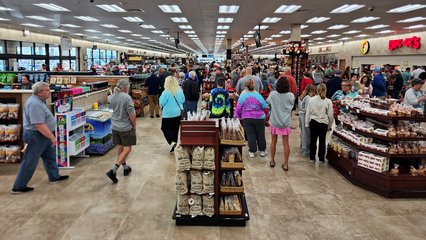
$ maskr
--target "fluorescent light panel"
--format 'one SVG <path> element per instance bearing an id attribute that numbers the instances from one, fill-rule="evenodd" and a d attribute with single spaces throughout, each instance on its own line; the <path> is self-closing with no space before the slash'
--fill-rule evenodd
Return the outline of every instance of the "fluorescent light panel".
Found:
<path id="1" fill-rule="evenodd" d="M 230 27 L 231 26 L 223 25 L 218 25 L 217 28 L 219 30 L 228 30 Z"/>
<path id="2" fill-rule="evenodd" d="M 150 32 L 158 34 L 164 34 L 164 32 L 160 30 L 154 30 Z"/>
<path id="3" fill-rule="evenodd" d="M 349 37 L 345 37 L 343 38 L 338 39 L 340 40 L 348 40 L 352 38 Z"/>
<path id="4" fill-rule="evenodd" d="M 33 27 L 39 28 L 44 26 L 36 24 L 28 23 L 24 23 L 20 25 L 24 26 Z"/>
<path id="5" fill-rule="evenodd" d="M 279 38 L 283 36 L 279 34 L 275 34 L 270 37 L 275 38 Z"/>
<path id="6" fill-rule="evenodd" d="M 341 25 L 334 25 L 328 28 L 329 29 L 333 30 L 337 30 L 345 28 L 349 27 L 347 26 L 349 25 L 345 25 L 339 24 Z"/>
<path id="7" fill-rule="evenodd" d="M 350 31 L 345 32 L 342 34 L 355 34 L 360 32 L 362 31 L 356 30 L 352 30 Z"/>
<path id="8" fill-rule="evenodd" d="M 375 17 L 369 16 L 371 17 L 364 17 L 356 19 L 350 22 L 355 23 L 364 23 L 369 22 L 380 19 L 380 17 Z"/>
<path id="9" fill-rule="evenodd" d="M 2 18 L 0 18 L 0 21 L 10 21 L 10 19 Z"/>
<path id="10" fill-rule="evenodd" d="M 114 4 L 108 5 L 110 4 L 102 4 L 100 5 L 95 5 L 98 7 L 108 12 L 127 12 L 124 9 Z"/>
<path id="11" fill-rule="evenodd" d="M 385 25 L 381 24 L 380 25 L 376 25 L 364 28 L 367 29 L 377 29 L 389 27 L 389 25 Z"/>
<path id="12" fill-rule="evenodd" d="M 315 17 L 310 19 L 306 22 L 309 23 L 320 23 L 326 21 L 330 19 L 329 17 Z"/>
<path id="13" fill-rule="evenodd" d="M 239 6 L 237 5 L 222 5 L 220 6 L 219 7 L 219 13 L 226 14 L 234 14 L 238 12 L 239 8 Z"/>
<path id="14" fill-rule="evenodd" d="M 69 32 L 63 29 L 50 29 L 50 31 L 59 32 Z"/>
<path id="15" fill-rule="evenodd" d="M 88 16 L 74 16 L 74 17 L 83 21 L 93 22 L 98 21 L 99 21 L 98 19 Z"/>
<path id="16" fill-rule="evenodd" d="M 124 17 L 122 18 L 130 22 L 144 22 L 141 18 L 137 17 Z"/>
<path id="17" fill-rule="evenodd" d="M 71 28 L 80 28 L 82 27 L 77 25 L 71 24 L 61 24 L 61 26 Z"/>
<path id="18" fill-rule="evenodd" d="M 404 13 L 412 11 L 421 9 L 426 7 L 426 5 L 422 4 L 410 4 L 403 6 L 389 10 L 387 13 Z"/>
<path id="19" fill-rule="evenodd" d="M 425 28 L 426 26 L 426 25 L 422 24 L 417 24 L 419 25 L 408 26 L 410 27 L 406 27 L 403 29 L 414 29 Z"/>
<path id="20" fill-rule="evenodd" d="M 179 28 L 182 29 L 192 29 L 192 26 L 190 25 L 179 25 Z"/>
<path id="21" fill-rule="evenodd" d="M 381 34 L 392 33 L 396 31 L 393 30 L 384 30 L 376 33 Z"/>
<path id="22" fill-rule="evenodd" d="M 362 34 L 360 35 L 355 36 L 358 37 L 364 37 L 371 36 L 366 34 Z"/>
<path id="23" fill-rule="evenodd" d="M 414 18 L 403 19 L 405 20 L 396 21 L 399 23 L 409 23 L 413 22 L 426 20 L 426 17 L 412 17 Z"/>
<path id="24" fill-rule="evenodd" d="M 233 22 L 233 18 L 218 18 L 218 23 L 232 23 Z"/>
<path id="25" fill-rule="evenodd" d="M 322 34 L 327 32 L 328 31 L 321 30 L 317 30 L 315 31 L 314 31 L 310 34 Z"/>
<path id="26" fill-rule="evenodd" d="M 365 7 L 365 5 L 355 4 L 345 4 L 331 11 L 330 13 L 348 13 L 359 9 Z"/>
<path id="27" fill-rule="evenodd" d="M 307 34 L 303 34 L 300 36 L 304 38 L 312 36 L 312 35 Z"/>
<path id="28" fill-rule="evenodd" d="M 195 31 L 184 31 L 184 33 L 189 34 L 195 34 Z"/>
<path id="29" fill-rule="evenodd" d="M 281 20 L 281 18 L 275 17 L 270 18 L 272 17 L 267 17 L 261 22 L 264 23 L 275 23 Z"/>
<path id="30" fill-rule="evenodd" d="M 192 35 L 188 35 L 188 37 L 193 38 L 197 38 L 198 36 L 194 34 Z"/>
<path id="31" fill-rule="evenodd" d="M 72 35 L 81 36 L 85 36 L 85 34 L 79 33 L 75 33 Z"/>
<path id="32" fill-rule="evenodd" d="M 159 8 L 165 13 L 182 13 L 182 12 L 178 5 L 158 5 Z"/>
<path id="33" fill-rule="evenodd" d="M 338 34 L 333 34 L 328 36 L 326 37 L 328 38 L 332 38 L 338 37 L 342 36 Z"/>
<path id="34" fill-rule="evenodd" d="M 37 3 L 33 4 L 33 5 L 47 9 L 52 11 L 63 12 L 69 12 L 70 10 L 66 8 L 60 6 L 52 3 Z"/>
<path id="35" fill-rule="evenodd" d="M 289 30 L 284 30 L 279 33 L 280 34 L 291 34 L 291 31 Z"/>
<path id="36" fill-rule="evenodd" d="M 171 20 L 176 23 L 188 23 L 188 20 L 184 17 L 172 17 Z"/>
<path id="37" fill-rule="evenodd" d="M 144 24 L 146 25 L 139 25 L 143 28 L 148 29 L 154 29 L 156 28 L 152 25 L 148 25 Z"/>
<path id="38" fill-rule="evenodd" d="M 263 40 L 269 41 L 273 40 L 273 38 L 266 38 Z"/>
<path id="39" fill-rule="evenodd" d="M 131 34 L 131 36 L 137 37 L 141 37 L 143 35 L 141 34 Z"/>
<path id="40" fill-rule="evenodd" d="M 118 28 L 118 26 L 111 24 L 101 24 L 100 26 L 107 28 Z"/>
<path id="41" fill-rule="evenodd" d="M 121 29 L 117 31 L 120 31 L 118 32 L 127 33 L 132 33 L 132 31 L 123 29 Z"/>
<path id="42" fill-rule="evenodd" d="M 115 35 L 108 33 L 103 34 L 101 35 L 108 36 L 115 36 Z"/>
<path id="43" fill-rule="evenodd" d="M 27 18 L 29 18 L 41 21 L 54 21 L 53 19 L 44 17 L 42 16 L 27 16 Z"/>
<path id="44" fill-rule="evenodd" d="M 227 34 L 227 31 L 216 31 L 216 34 Z"/>
<path id="45" fill-rule="evenodd" d="M 317 38 L 313 39 L 315 40 L 325 40 L 325 38 L 321 37 Z"/>
<path id="46" fill-rule="evenodd" d="M 305 29 L 306 28 L 310 26 L 308 25 L 301 25 L 301 29 Z"/>
<path id="47" fill-rule="evenodd" d="M 296 11 L 302 7 L 301 5 L 282 5 L 276 9 L 274 13 L 288 13 L 286 14 L 292 13 Z"/>
<path id="48" fill-rule="evenodd" d="M 265 25 L 261 25 L 260 28 L 262 30 L 264 30 L 268 28 L 270 26 Z M 256 30 L 259 29 L 259 26 L 255 26 L 256 27 L 252 28 Z"/>
<path id="49" fill-rule="evenodd" d="M 100 32 L 100 31 L 92 29 L 85 29 L 84 31 L 93 33 L 97 33 Z"/>
<path id="50" fill-rule="evenodd" d="M 245 35 L 242 37 L 246 38 L 250 38 L 254 36 L 252 35 Z"/>

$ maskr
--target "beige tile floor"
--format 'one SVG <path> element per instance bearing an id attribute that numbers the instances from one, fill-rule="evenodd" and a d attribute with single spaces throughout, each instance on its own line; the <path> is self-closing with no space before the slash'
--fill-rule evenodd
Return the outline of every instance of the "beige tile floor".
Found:
<path id="1" fill-rule="evenodd" d="M 279 164 L 273 170 L 268 166 L 269 158 L 258 157 L 250 159 L 245 151 L 247 169 L 243 175 L 251 218 L 246 227 L 177 227 L 171 217 L 175 202 L 174 183 L 174 173 L 175 165 L 173 155 L 168 153 L 168 148 L 160 130 L 160 123 L 158 119 L 140 118 L 138 122 L 138 143 L 130 157 L 129 163 L 134 170 L 131 176 L 125 178 L 120 175 L 118 184 L 112 185 L 104 174 L 111 166 L 115 157 L 115 151 L 110 151 L 106 156 L 72 160 L 76 169 L 62 172 L 71 176 L 70 181 L 50 186 L 41 163 L 29 185 L 35 187 L 35 192 L 14 196 L 9 193 L 18 169 L 19 165 L 0 165 L 0 239 L 29 239 L 33 240 L 74 239 L 159 239 L 180 239 L 184 240 L 199 239 L 267 240 L 272 239 L 339 239 L 426 239 L 426 214 L 425 199 L 402 199 L 392 200 L 381 197 L 353 185 L 328 165 L 313 164 L 299 155 L 299 131 L 295 130 L 291 136 L 291 149 L 290 172 L 283 172 Z M 282 145 L 278 146 L 277 160 L 282 158 Z"/>

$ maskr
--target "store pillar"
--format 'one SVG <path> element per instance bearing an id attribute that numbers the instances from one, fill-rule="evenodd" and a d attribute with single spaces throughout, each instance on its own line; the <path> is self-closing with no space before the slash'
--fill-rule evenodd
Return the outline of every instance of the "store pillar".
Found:
<path id="1" fill-rule="evenodd" d="M 301 25 L 299 24 L 292 24 L 291 27 L 291 32 L 289 41 L 292 42 L 300 42 L 301 40 Z"/>
<path id="2" fill-rule="evenodd" d="M 232 54 L 232 40 L 230 39 L 226 39 L 226 60 L 231 60 Z"/>

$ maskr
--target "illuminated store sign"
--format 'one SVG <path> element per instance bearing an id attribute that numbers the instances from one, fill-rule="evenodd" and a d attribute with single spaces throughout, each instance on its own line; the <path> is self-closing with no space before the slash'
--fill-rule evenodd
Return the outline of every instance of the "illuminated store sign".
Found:
<path id="1" fill-rule="evenodd" d="M 414 36 L 411 38 L 401 39 L 393 40 L 389 40 L 388 49 L 388 50 L 392 51 L 396 49 L 400 48 L 404 46 L 416 49 L 419 49 L 421 45 L 420 40 L 421 42 L 421 38 Z"/>
<path id="2" fill-rule="evenodd" d="M 370 49 L 370 45 L 369 41 L 365 40 L 363 42 L 362 40 L 361 47 L 361 51 L 363 54 L 367 54 L 368 53 Z"/>

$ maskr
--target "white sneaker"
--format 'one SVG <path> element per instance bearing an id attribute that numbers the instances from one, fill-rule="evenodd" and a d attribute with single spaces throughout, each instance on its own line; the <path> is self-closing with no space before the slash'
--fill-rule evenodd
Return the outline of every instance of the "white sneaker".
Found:
<path id="1" fill-rule="evenodd" d="M 255 157 L 255 153 L 249 151 L 249 155 L 252 159 L 253 158 Z"/>
<path id="2" fill-rule="evenodd" d="M 267 152 L 265 151 L 260 151 L 260 155 L 261 157 L 265 157 L 267 154 Z"/>

